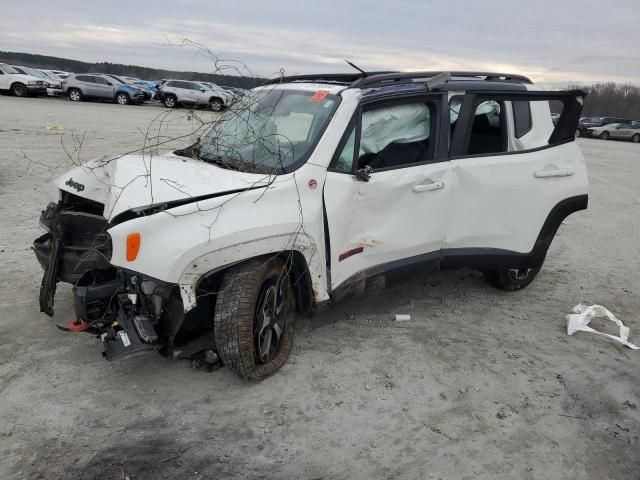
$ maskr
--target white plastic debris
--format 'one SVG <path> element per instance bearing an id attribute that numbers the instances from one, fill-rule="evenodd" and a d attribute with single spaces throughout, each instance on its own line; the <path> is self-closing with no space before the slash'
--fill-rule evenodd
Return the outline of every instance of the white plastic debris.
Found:
<path id="1" fill-rule="evenodd" d="M 395 321 L 400 322 L 406 321 L 410 321 L 411 319 L 411 315 L 407 314 L 396 314 L 395 317 Z"/>
<path id="2" fill-rule="evenodd" d="M 640 347 L 628 341 L 629 329 L 608 310 L 604 306 L 596 305 L 587 306 L 583 304 L 579 304 L 574 307 L 571 314 L 566 315 L 567 323 L 567 331 L 568 335 L 572 335 L 578 331 L 582 331 L 594 333 L 606 337 L 622 344 L 634 350 L 640 350 Z M 588 326 L 591 320 L 597 317 L 603 317 L 607 318 L 616 324 L 619 328 L 619 336 L 610 335 L 596 330 Z"/>

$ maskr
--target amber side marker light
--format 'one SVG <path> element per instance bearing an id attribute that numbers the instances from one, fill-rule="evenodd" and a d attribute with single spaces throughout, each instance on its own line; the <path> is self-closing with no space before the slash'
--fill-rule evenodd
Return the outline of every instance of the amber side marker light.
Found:
<path id="1" fill-rule="evenodd" d="M 126 260 L 131 262 L 135 260 L 138 254 L 140 248 L 141 242 L 141 237 L 140 233 L 132 233 L 127 236 L 126 245 Z"/>

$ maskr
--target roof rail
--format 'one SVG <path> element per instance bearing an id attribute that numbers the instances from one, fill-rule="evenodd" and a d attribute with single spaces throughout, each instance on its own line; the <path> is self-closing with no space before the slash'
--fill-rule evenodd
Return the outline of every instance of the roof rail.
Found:
<path id="1" fill-rule="evenodd" d="M 524 83 L 533 83 L 528 77 L 520 75 L 489 72 L 434 71 L 423 71 L 421 72 L 397 72 L 367 75 L 356 80 L 350 84 L 350 86 L 360 88 L 370 86 L 407 82 L 421 78 L 427 79 L 449 73 L 452 80 L 459 78 L 476 78 L 480 80 L 493 81 L 508 81 Z"/>
<path id="2" fill-rule="evenodd" d="M 269 80 L 263 85 L 297 82 L 318 82 L 344 84 L 352 88 L 358 88 L 388 85 L 396 83 L 409 83 L 416 79 L 428 79 L 449 74 L 452 81 L 461 78 L 470 79 L 474 78 L 479 80 L 527 83 L 533 83 L 528 77 L 520 75 L 491 72 L 453 71 L 429 71 L 407 72 L 377 71 L 364 74 L 360 73 L 314 74 L 278 77 Z"/>

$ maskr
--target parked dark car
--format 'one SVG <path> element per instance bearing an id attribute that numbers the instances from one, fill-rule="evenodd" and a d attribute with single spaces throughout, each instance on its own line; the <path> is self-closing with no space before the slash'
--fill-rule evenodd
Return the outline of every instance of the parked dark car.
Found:
<path id="1" fill-rule="evenodd" d="M 616 117 L 601 117 L 598 116 L 594 117 L 586 117 L 580 120 L 577 131 L 576 132 L 576 136 L 590 136 L 589 129 L 594 128 L 600 127 L 614 123 L 631 123 L 633 120 Z"/>

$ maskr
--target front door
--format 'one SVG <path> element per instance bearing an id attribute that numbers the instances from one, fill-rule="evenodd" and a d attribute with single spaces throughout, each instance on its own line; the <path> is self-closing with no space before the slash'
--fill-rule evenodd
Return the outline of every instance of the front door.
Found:
<path id="1" fill-rule="evenodd" d="M 338 149 L 327 174 L 324 189 L 324 198 L 329 237 L 330 261 L 330 291 L 346 285 L 359 274 L 371 275 L 413 264 L 434 265 L 439 261 L 450 201 L 451 177 L 450 165 L 446 157 L 441 157 L 442 150 L 439 117 L 442 113 L 440 93 L 401 100 L 381 102 L 364 105 L 358 112 Z"/>

